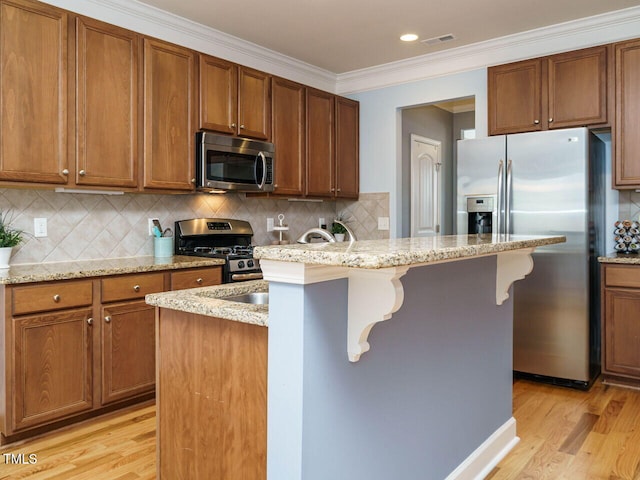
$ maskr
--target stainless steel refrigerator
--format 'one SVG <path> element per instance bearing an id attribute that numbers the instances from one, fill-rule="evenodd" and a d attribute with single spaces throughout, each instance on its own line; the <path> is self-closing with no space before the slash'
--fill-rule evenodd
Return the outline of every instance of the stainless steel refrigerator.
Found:
<path id="1" fill-rule="evenodd" d="M 533 271 L 525 279 L 514 283 L 513 291 L 514 311 L 514 342 L 513 369 L 518 373 L 545 381 L 586 389 L 598 373 L 600 363 L 599 282 L 597 256 L 602 254 L 604 243 L 600 231 L 604 225 L 604 186 L 605 144 L 585 128 L 576 128 L 491 137 L 459 141 L 457 153 L 457 233 L 530 234 L 566 235 L 567 243 L 535 249 Z"/>

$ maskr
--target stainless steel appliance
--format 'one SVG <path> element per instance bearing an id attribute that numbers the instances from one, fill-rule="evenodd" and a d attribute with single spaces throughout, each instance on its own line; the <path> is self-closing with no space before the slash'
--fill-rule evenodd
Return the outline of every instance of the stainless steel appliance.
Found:
<path id="1" fill-rule="evenodd" d="M 599 371 L 600 359 L 599 285 L 597 256 L 602 254 L 604 243 L 600 231 L 604 225 L 604 181 L 605 147 L 603 142 L 585 128 L 537 132 L 459 141 L 457 175 L 457 234 L 468 233 L 469 223 L 467 201 L 477 195 L 497 198 L 491 213 L 494 234 L 550 234 L 567 236 L 567 243 L 535 249 L 533 273 L 514 284 L 514 344 L 513 367 L 516 372 L 542 380 L 578 387 L 587 388 Z"/>
<path id="2" fill-rule="evenodd" d="M 482 196 L 469 196 L 466 198 L 467 212 L 467 233 L 488 234 L 493 234 L 493 213 L 495 201 L 495 197 L 488 195 Z"/>
<path id="3" fill-rule="evenodd" d="M 274 190 L 274 158 L 275 149 L 272 143 L 213 134 L 206 132 L 197 132 L 196 137 L 196 188 L 201 191 L 229 190 L 242 191 L 256 191 L 269 192 Z"/>
<path id="4" fill-rule="evenodd" d="M 197 219 L 183 220 L 175 222 L 175 237 L 174 249 L 176 255 L 184 255 L 225 259 L 226 263 L 223 267 L 223 283 L 230 283 L 264 278 L 258 260 L 253 258 L 253 249 L 251 242 L 253 231 L 248 221 L 220 218 L 201 218 Z"/>

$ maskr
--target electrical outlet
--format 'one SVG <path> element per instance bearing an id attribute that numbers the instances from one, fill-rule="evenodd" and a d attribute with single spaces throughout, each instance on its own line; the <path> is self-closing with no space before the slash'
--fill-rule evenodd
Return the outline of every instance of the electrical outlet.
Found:
<path id="1" fill-rule="evenodd" d="M 154 219 L 156 221 L 160 220 L 157 218 L 148 218 L 148 234 L 149 236 L 153 236 Z"/>
<path id="2" fill-rule="evenodd" d="M 389 217 L 378 217 L 378 230 L 389 230 L 390 228 L 390 224 Z"/>
<path id="3" fill-rule="evenodd" d="M 274 218 L 267 218 L 267 232 L 270 232 L 274 231 Z"/>
<path id="4" fill-rule="evenodd" d="M 324 217 L 320 217 L 318 221 L 318 226 L 319 228 L 323 228 L 323 225 L 326 225 L 325 219 Z"/>
<path id="5" fill-rule="evenodd" d="M 47 229 L 47 218 L 34 218 L 34 236 L 37 237 L 46 237 L 48 236 Z"/>

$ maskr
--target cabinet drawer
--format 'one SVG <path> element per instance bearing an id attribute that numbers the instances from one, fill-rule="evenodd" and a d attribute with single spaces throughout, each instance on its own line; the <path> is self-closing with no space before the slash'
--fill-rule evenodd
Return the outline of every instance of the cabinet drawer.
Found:
<path id="1" fill-rule="evenodd" d="M 102 302 L 110 302 L 131 299 L 142 298 L 147 294 L 160 292 L 164 290 L 164 273 L 153 273 L 151 274 L 128 275 L 106 278 L 101 281 L 101 286 Z"/>
<path id="2" fill-rule="evenodd" d="M 640 288 L 640 266 L 611 266 L 607 265 L 605 269 L 605 281 L 607 286 L 613 286 L 635 288 Z"/>
<path id="3" fill-rule="evenodd" d="M 91 305 L 93 300 L 92 293 L 92 283 L 89 279 L 85 281 L 56 283 L 48 283 L 37 285 L 13 288 L 12 307 L 13 315 L 18 315 L 46 311 L 53 311 L 57 310 Z"/>
<path id="4" fill-rule="evenodd" d="M 207 267 L 209 268 L 192 269 L 174 272 L 171 273 L 171 290 L 177 290 L 198 287 L 217 285 L 222 283 L 222 267 Z"/>

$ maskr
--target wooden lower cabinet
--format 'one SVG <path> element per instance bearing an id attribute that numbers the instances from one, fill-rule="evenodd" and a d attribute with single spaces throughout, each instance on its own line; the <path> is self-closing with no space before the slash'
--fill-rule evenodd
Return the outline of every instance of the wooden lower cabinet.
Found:
<path id="1" fill-rule="evenodd" d="M 0 403 L 0 444 L 21 439 L 110 409 L 153 398 L 156 378 L 155 357 L 155 307 L 145 304 L 145 294 L 192 286 L 221 284 L 221 266 L 111 276 L 101 278 L 0 286 Z"/>
<path id="2" fill-rule="evenodd" d="M 193 479 L 257 480 L 266 479 L 267 351 L 267 327 L 259 326 L 160 308 L 157 322 L 158 354 L 157 414 L 158 418 L 158 480 Z"/>
<path id="3" fill-rule="evenodd" d="M 103 307 L 102 312 L 102 403 L 106 404 L 154 391 L 155 385 L 155 307 L 147 305 L 143 300 L 138 301 L 119 303 Z"/>
<path id="4" fill-rule="evenodd" d="M 614 383 L 620 383 L 640 385 L 640 309 L 640 265 L 603 265 L 602 356 L 602 372 L 605 380 Z"/>
<path id="5" fill-rule="evenodd" d="M 75 414 L 87 411 L 92 408 L 92 358 L 93 347 L 92 311 L 89 307 L 84 309 L 65 310 L 47 315 L 27 316 L 13 319 L 14 343 L 14 396 L 11 429 L 18 430 L 46 423 Z"/>

